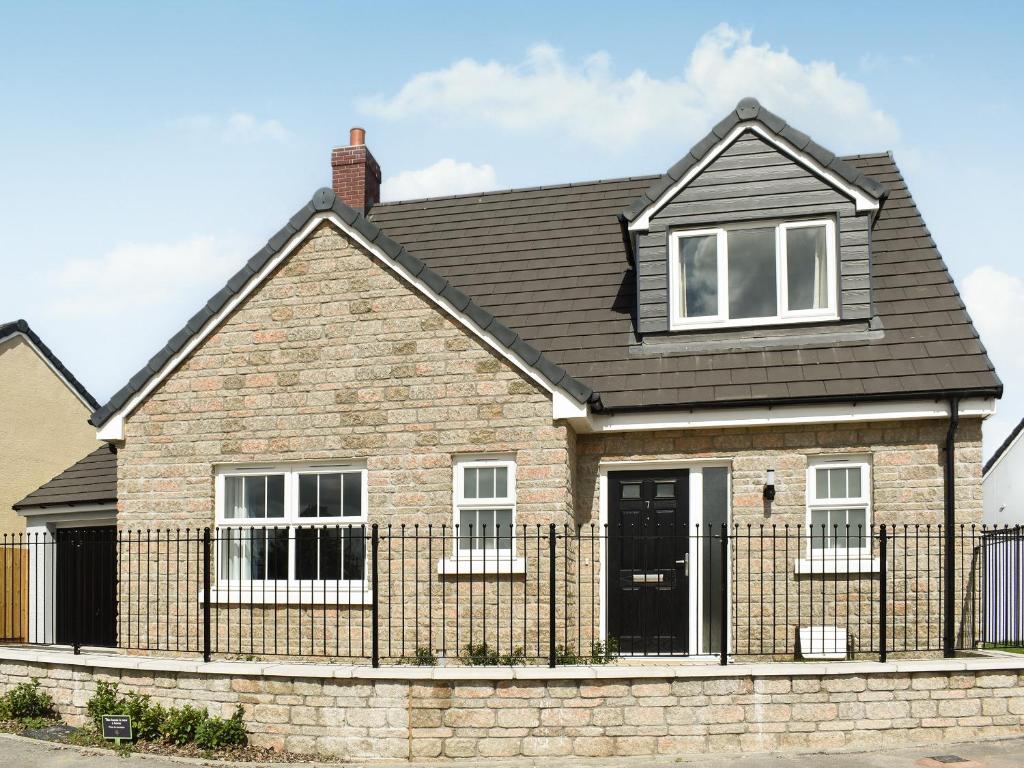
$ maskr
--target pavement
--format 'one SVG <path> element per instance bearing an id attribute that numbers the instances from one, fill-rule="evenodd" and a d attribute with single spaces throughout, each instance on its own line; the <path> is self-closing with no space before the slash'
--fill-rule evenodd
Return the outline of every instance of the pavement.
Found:
<path id="1" fill-rule="evenodd" d="M 691 765 L 715 768 L 854 768 L 1024 768 L 1024 738 L 860 752 L 848 751 L 825 753 L 750 755 L 697 755 L 681 757 L 584 759 L 574 758 L 539 758 L 462 760 L 446 763 L 461 768 L 614 768 L 664 768 L 668 766 Z M 183 758 L 173 758 L 134 754 L 123 758 L 110 751 L 81 748 L 54 744 L 7 734 L 0 734 L 0 765 L 4 768 L 155 768 L 183 768 L 187 766 L 252 766 L 254 763 L 231 763 Z M 386 761 L 351 761 L 343 764 L 327 763 L 291 763 L 274 765 L 315 768 L 378 768 L 401 765 L 407 768 L 438 768 L 446 762 L 419 763 Z"/>

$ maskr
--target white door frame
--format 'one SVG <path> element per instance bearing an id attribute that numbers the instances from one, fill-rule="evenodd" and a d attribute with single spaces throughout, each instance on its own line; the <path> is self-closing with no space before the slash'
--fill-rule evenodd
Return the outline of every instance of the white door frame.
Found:
<path id="1" fill-rule="evenodd" d="M 701 470 L 706 467 L 718 467 L 727 469 L 729 476 L 729 491 L 727 495 L 727 521 L 731 524 L 732 457 L 714 457 L 709 459 L 628 461 L 602 460 L 598 467 L 598 477 L 600 552 L 599 588 L 600 592 L 599 637 L 602 642 L 606 641 L 608 628 L 607 607 L 608 598 L 607 547 L 607 529 L 609 513 L 608 474 L 614 472 L 689 469 L 688 491 L 689 497 L 689 551 L 690 573 L 696 576 L 688 580 L 690 614 L 688 623 L 689 629 L 688 647 L 690 657 L 710 656 L 701 649 L 702 632 L 703 598 L 702 555 L 696 535 L 698 528 L 703 522 L 703 476 Z M 729 623 L 732 616 L 727 614 L 724 620 Z M 731 601 L 727 611 L 731 615 Z"/>

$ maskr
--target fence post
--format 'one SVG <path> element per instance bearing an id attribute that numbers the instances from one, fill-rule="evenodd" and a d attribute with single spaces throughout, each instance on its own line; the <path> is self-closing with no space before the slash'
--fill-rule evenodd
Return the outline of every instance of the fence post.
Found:
<path id="1" fill-rule="evenodd" d="M 204 597 L 203 604 L 203 662 L 210 662 L 211 658 L 211 578 L 210 570 L 211 566 L 211 528 L 205 527 L 203 533 L 203 593 Z"/>
<path id="2" fill-rule="evenodd" d="M 379 653 L 379 596 L 378 589 L 379 585 L 378 570 L 379 532 L 377 523 L 372 524 L 371 543 L 372 591 L 372 665 L 375 669 L 380 666 Z"/>
<path id="3" fill-rule="evenodd" d="M 720 608 L 721 612 L 720 633 L 720 666 L 728 666 L 728 646 L 730 622 L 729 609 L 729 593 L 728 544 L 727 527 L 723 523 L 721 534 L 721 563 L 720 567 L 721 589 L 721 603 Z"/>
<path id="4" fill-rule="evenodd" d="M 885 664 L 887 657 L 887 530 L 885 525 L 881 525 L 879 529 L 880 580 L 879 592 L 880 608 L 879 654 L 879 661 Z"/>
<path id="5" fill-rule="evenodd" d="M 549 637 L 549 667 L 554 668 L 557 662 L 555 635 L 556 631 L 556 604 L 555 600 L 556 584 L 556 527 L 555 523 L 549 523 Z"/>
<path id="6" fill-rule="evenodd" d="M 72 641 L 74 654 L 79 656 L 81 648 L 81 632 L 82 614 L 80 600 L 74 600 L 73 621 L 72 620 L 73 634 Z M 80 552 L 79 553 L 80 541 L 77 534 L 72 534 L 70 542 L 72 565 L 71 570 L 72 578 L 77 579 L 81 578 L 81 574 L 78 571 L 81 563 Z"/>

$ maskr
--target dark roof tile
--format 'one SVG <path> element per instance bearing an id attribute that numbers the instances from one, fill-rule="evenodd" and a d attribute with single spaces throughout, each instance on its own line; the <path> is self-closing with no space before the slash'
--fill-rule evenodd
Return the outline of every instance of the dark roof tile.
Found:
<path id="1" fill-rule="evenodd" d="M 117 466 L 116 449 L 109 445 L 102 445 L 61 473 L 13 505 L 14 509 L 24 509 L 83 504 L 116 504 L 117 496 L 116 467 Z"/>

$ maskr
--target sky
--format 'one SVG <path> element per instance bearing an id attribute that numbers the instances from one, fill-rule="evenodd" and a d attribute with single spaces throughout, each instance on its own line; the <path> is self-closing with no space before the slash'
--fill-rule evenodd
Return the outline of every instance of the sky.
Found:
<path id="1" fill-rule="evenodd" d="M 744 96 L 751 95 L 837 153 L 892 151 L 955 279 L 1007 390 L 996 415 L 985 423 L 985 455 L 990 454 L 1024 413 L 1024 347 L 1017 327 L 1024 302 L 1024 263 L 1017 224 L 1021 216 L 1024 149 L 1009 127 L 1024 123 L 1020 84 L 1024 69 L 1024 3 L 680 3 L 562 2 L 470 3 L 422 2 L 16 3 L 0 2 L 0 321 L 24 317 L 101 403 L 124 384 L 319 187 L 330 184 L 329 149 L 347 143 L 348 127 L 359 124 L 383 170 L 386 200 L 664 172 Z"/>

